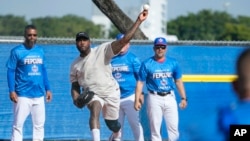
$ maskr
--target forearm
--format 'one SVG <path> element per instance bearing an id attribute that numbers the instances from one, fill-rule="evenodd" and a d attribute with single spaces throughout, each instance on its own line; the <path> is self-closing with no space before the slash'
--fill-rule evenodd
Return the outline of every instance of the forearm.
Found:
<path id="1" fill-rule="evenodd" d="M 187 99 L 185 90 L 184 85 L 181 79 L 180 79 L 176 81 L 176 85 L 181 98 Z"/>
<path id="2" fill-rule="evenodd" d="M 136 31 L 142 22 L 142 20 L 141 22 L 138 18 L 136 21 L 130 29 L 129 29 L 121 40 L 117 40 L 113 42 L 112 41 L 111 47 L 112 45 L 113 52 L 114 54 L 118 54 L 125 45 L 128 44 L 133 37 Z"/>
<path id="3" fill-rule="evenodd" d="M 144 20 L 145 20 L 148 14 L 148 11 L 145 11 L 144 9 L 144 11 L 140 13 L 137 19 L 125 34 L 123 38 L 119 40 L 113 41 L 111 45 L 112 47 L 113 52 L 114 54 L 118 54 L 125 45 L 128 44 L 133 37 L 136 31 Z"/>
<path id="4" fill-rule="evenodd" d="M 9 69 L 8 67 L 7 74 L 7 78 L 9 90 L 9 94 L 10 93 L 15 91 L 15 70 L 13 69 Z"/>
<path id="5" fill-rule="evenodd" d="M 142 94 L 143 83 L 139 81 L 137 81 L 135 93 L 135 101 L 138 101 L 136 102 L 140 101 L 140 98 Z"/>
<path id="6" fill-rule="evenodd" d="M 80 87 L 78 83 L 79 82 L 73 82 L 71 88 L 71 95 L 73 100 L 75 100 L 80 94 Z"/>
<path id="7" fill-rule="evenodd" d="M 139 18 L 139 16 L 136 21 L 130 29 L 128 30 L 124 36 L 123 40 L 120 40 L 125 46 L 133 37 L 136 31 L 139 27 L 142 22 Z"/>

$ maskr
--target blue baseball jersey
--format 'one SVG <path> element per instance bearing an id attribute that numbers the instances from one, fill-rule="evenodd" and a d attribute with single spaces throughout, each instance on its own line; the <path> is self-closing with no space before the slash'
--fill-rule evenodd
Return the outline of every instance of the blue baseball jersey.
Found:
<path id="1" fill-rule="evenodd" d="M 175 89 L 175 82 L 173 82 L 177 79 L 179 79 L 182 77 L 182 73 L 180 68 L 176 59 L 170 57 L 166 57 L 164 61 L 162 62 L 158 62 L 153 58 L 155 57 L 151 57 L 142 62 L 142 64 L 139 73 L 139 80 L 144 82 L 145 80 L 146 82 L 146 86 L 149 91 L 162 92 L 168 92 Z"/>
<path id="2" fill-rule="evenodd" d="M 136 82 L 138 79 L 138 74 L 140 67 L 141 63 L 139 59 L 132 53 L 130 52 L 125 53 L 127 54 L 119 55 L 115 56 L 111 61 L 112 69 L 112 74 L 119 84 L 121 93 L 121 98 L 124 98 L 129 96 L 135 93 Z"/>
<path id="3" fill-rule="evenodd" d="M 218 123 L 220 131 L 221 131 L 224 133 L 225 137 L 229 137 L 230 128 L 230 124 L 240 124 L 238 125 L 245 124 L 250 125 L 250 111 L 249 113 L 250 105 L 250 101 L 248 100 L 244 100 L 246 101 L 239 101 L 238 103 L 227 106 L 220 109 L 218 119 L 219 117 Z"/>
<path id="4" fill-rule="evenodd" d="M 11 50 L 10 56 L 7 62 L 6 66 L 7 68 L 15 71 L 14 74 L 15 74 L 13 78 L 15 78 L 14 86 L 14 90 L 17 94 L 19 96 L 27 97 L 31 98 L 40 97 L 44 95 L 45 90 L 49 89 L 46 69 L 44 63 L 44 52 L 42 48 L 40 46 L 34 45 L 34 47 L 30 49 L 26 48 L 22 43 Z M 10 82 L 14 80 L 8 80 Z"/>

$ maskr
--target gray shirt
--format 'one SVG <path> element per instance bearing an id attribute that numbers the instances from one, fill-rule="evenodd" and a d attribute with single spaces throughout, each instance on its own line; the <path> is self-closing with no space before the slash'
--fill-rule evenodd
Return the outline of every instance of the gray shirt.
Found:
<path id="1" fill-rule="evenodd" d="M 106 97 L 111 93 L 112 93 L 118 89 L 119 89 L 119 86 L 115 79 L 113 78 L 112 73 L 111 65 L 110 63 L 111 59 L 114 55 L 114 54 L 111 47 L 111 42 L 106 43 L 102 44 L 99 46 L 91 49 L 90 53 L 85 57 L 77 57 L 73 63 L 72 62 L 70 73 L 70 81 L 73 82 L 78 82 L 80 86 L 84 88 L 85 89 L 88 87 L 90 91 L 92 91 L 96 93 L 99 97 Z"/>

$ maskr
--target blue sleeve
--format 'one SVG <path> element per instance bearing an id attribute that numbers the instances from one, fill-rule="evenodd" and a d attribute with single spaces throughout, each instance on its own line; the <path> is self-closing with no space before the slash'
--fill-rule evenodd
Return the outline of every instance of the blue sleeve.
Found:
<path id="1" fill-rule="evenodd" d="M 182 72 L 180 67 L 177 61 L 175 61 L 175 70 L 173 75 L 174 79 L 180 79 L 182 76 Z"/>
<path id="2" fill-rule="evenodd" d="M 229 107 L 225 107 L 227 108 L 221 108 L 219 111 L 218 121 L 218 125 L 221 132 L 222 131 L 225 135 L 229 135 L 230 129 L 230 124 L 234 124 L 238 122 L 235 121 L 237 121 L 235 117 L 231 108 Z"/>
<path id="3" fill-rule="evenodd" d="M 42 74 L 43 72 L 43 77 L 45 88 L 46 91 L 50 90 L 50 86 L 47 73 L 46 67 L 43 65 L 43 69 Z"/>
<path id="4" fill-rule="evenodd" d="M 9 92 L 14 92 L 15 90 L 15 70 L 13 69 L 8 68 L 7 73 L 7 80 L 8 82 Z"/>
<path id="5" fill-rule="evenodd" d="M 146 81 L 147 73 L 146 67 L 144 62 L 143 64 L 142 62 L 139 72 L 139 79 L 137 80 L 142 81 L 144 81 L 142 82 Z"/>
<path id="6" fill-rule="evenodd" d="M 134 75 L 136 80 L 138 81 L 139 77 L 139 71 L 141 64 L 140 60 L 136 57 L 136 59 L 135 57 L 133 63 Z"/>

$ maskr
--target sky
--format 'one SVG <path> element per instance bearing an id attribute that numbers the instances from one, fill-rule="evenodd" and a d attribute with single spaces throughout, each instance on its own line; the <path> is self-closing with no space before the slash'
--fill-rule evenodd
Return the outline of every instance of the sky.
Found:
<path id="1" fill-rule="evenodd" d="M 4 15 L 11 14 L 17 16 L 24 16 L 26 20 L 30 20 L 32 18 L 44 17 L 48 16 L 57 17 L 61 17 L 65 15 L 71 14 L 86 18 L 91 19 L 92 10 L 93 2 L 90 0 L 21 0 L 1 0 L 0 5 L 0 15 Z M 250 16 L 250 10 L 249 6 L 250 4 L 250 0 L 168 0 L 167 17 L 168 20 L 174 19 L 180 16 L 184 16 L 190 13 L 196 13 L 203 9 L 207 9 L 219 11 L 227 11 L 231 15 L 236 17 L 240 15 L 245 16 Z M 114 0 L 117 4 L 122 10 L 132 6 L 136 6 L 140 5 L 141 0 Z"/>

